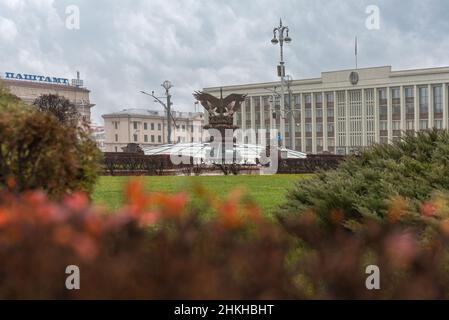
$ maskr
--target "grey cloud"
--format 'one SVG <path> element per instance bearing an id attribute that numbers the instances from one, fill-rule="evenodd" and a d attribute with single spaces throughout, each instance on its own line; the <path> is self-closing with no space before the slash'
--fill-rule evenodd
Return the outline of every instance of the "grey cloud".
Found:
<path id="1" fill-rule="evenodd" d="M 101 114 L 128 107 L 141 107 L 158 108 L 151 99 L 140 94 L 139 90 L 154 90 L 162 94 L 161 82 L 168 78 L 174 83 L 173 96 L 176 107 L 180 110 L 191 110 L 193 106 L 192 92 L 203 87 L 276 80 L 275 67 L 278 60 L 278 48 L 270 44 L 273 29 L 281 17 L 290 28 L 293 41 L 286 49 L 287 70 L 294 78 L 317 77 L 322 71 L 354 67 L 354 36 L 359 38 L 359 66 L 392 65 L 395 69 L 449 65 L 448 48 L 449 21 L 445 17 L 449 4 L 446 0 L 421 1 L 417 0 L 283 0 L 279 1 L 259 0 L 255 1 L 145 0 L 124 1 L 98 0 L 0 0 L 0 32 L 10 32 L 0 35 L 0 71 L 36 72 L 72 78 L 79 69 L 87 85 L 92 90 L 91 99 L 97 105 L 94 109 L 94 121 L 101 122 Z M 81 30 L 68 31 L 64 26 L 66 5 L 77 4 L 81 12 Z M 380 6 L 381 28 L 378 32 L 365 29 L 365 8 L 372 4 Z"/>

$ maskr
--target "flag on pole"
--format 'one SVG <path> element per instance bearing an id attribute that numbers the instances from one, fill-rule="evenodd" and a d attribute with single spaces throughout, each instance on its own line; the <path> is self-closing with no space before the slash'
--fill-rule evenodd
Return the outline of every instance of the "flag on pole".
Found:
<path id="1" fill-rule="evenodd" d="M 356 70 L 358 67 L 358 60 L 357 62 L 358 58 L 357 60 L 358 50 L 358 46 L 357 35 L 355 38 L 355 54 L 356 66 Z"/>

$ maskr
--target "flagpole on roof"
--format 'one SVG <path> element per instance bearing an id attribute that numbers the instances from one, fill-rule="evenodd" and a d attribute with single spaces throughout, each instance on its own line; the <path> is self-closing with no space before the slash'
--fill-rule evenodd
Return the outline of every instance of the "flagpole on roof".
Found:
<path id="1" fill-rule="evenodd" d="M 355 38 L 355 57 L 356 71 L 358 68 L 358 46 L 357 35 Z"/>

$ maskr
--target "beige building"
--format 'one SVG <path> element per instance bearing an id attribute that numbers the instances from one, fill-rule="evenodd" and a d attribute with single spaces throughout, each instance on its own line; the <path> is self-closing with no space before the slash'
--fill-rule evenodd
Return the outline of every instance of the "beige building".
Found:
<path id="1" fill-rule="evenodd" d="M 91 124 L 90 126 L 92 139 L 96 142 L 97 146 L 101 151 L 105 152 L 105 133 L 104 126 L 97 125 L 95 124 Z"/>
<path id="2" fill-rule="evenodd" d="M 90 102 L 90 91 L 84 87 L 81 79 L 73 79 L 71 83 L 69 83 L 68 79 L 33 75 L 7 72 L 5 72 L 0 78 L 2 82 L 12 93 L 20 98 L 28 104 L 32 104 L 36 98 L 44 94 L 56 94 L 64 97 L 76 105 L 78 110 L 85 120 L 90 121 L 91 117 L 91 108 L 96 106 Z"/>
<path id="3" fill-rule="evenodd" d="M 143 147 L 160 145 L 168 143 L 167 134 L 167 121 L 165 112 L 142 109 L 126 109 L 122 111 L 103 115 L 105 131 L 104 151 L 109 152 L 123 152 L 122 148 L 126 147 L 130 143 L 136 143 Z M 176 127 L 172 122 L 172 141 L 179 143 L 198 142 L 202 142 L 204 118 L 203 113 L 193 112 L 173 112 L 173 116 L 176 122 Z"/>
<path id="4" fill-rule="evenodd" d="M 300 151 L 314 154 L 327 152 L 341 154 L 347 154 L 376 143 L 387 143 L 399 138 L 406 131 L 424 130 L 430 128 L 449 128 L 448 98 L 449 67 L 425 69 L 393 71 L 390 66 L 351 70 L 323 72 L 320 78 L 295 80 L 285 83 L 285 107 L 281 108 L 280 82 L 247 84 L 223 87 L 223 96 L 232 93 L 248 94 L 241 111 L 236 114 L 234 121 L 241 129 L 279 129 L 278 139 L 283 146 Z M 245 137 L 247 143 L 258 143 L 260 139 L 259 135 Z M 220 87 L 203 89 L 205 91 L 219 97 Z"/>

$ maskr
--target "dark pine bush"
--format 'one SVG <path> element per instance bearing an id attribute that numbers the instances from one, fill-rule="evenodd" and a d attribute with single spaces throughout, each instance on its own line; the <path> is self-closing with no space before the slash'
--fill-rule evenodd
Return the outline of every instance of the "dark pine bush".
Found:
<path id="1" fill-rule="evenodd" d="M 311 210 L 317 214 L 321 223 L 325 225 L 331 225 L 334 220 L 338 219 L 347 224 L 351 221 L 359 221 L 364 217 L 382 220 L 388 216 L 391 201 L 398 198 L 407 200 L 410 204 L 408 208 L 408 214 L 403 216 L 410 224 L 419 221 L 420 203 L 427 200 L 437 191 L 449 191 L 449 131 L 430 130 L 417 133 L 416 135 L 407 134 L 401 140 L 389 145 L 376 145 L 367 150 L 357 157 L 352 157 L 343 162 L 338 169 L 320 173 L 316 179 L 304 180 L 298 182 L 293 190 L 288 194 L 286 203 L 280 208 L 279 217 L 283 219 L 292 215 L 298 215 Z"/>

